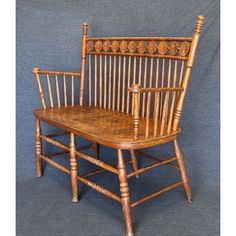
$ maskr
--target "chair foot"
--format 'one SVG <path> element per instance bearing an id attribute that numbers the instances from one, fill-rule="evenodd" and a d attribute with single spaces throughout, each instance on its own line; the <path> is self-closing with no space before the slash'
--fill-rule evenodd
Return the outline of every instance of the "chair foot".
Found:
<path id="1" fill-rule="evenodd" d="M 37 171 L 37 178 L 39 178 L 43 177 L 42 171 L 41 173 L 39 173 Z"/>
<path id="2" fill-rule="evenodd" d="M 185 190 L 188 202 L 191 203 L 192 201 L 192 194 L 188 180 L 184 185 Z"/>
<path id="3" fill-rule="evenodd" d="M 134 236 L 136 235 L 132 232 L 128 233 L 127 232 L 126 236 Z"/>
<path id="4" fill-rule="evenodd" d="M 72 200 L 73 203 L 75 203 L 79 202 L 79 198 L 77 197 L 73 197 Z"/>

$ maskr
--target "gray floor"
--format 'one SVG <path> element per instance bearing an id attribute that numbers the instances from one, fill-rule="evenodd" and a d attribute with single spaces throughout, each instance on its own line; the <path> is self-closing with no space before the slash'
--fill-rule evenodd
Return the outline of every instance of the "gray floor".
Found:
<path id="1" fill-rule="evenodd" d="M 45 235 L 56 236 L 60 235 L 99 236 L 124 235 L 124 224 L 120 204 L 113 201 L 98 193 L 86 186 L 80 184 L 81 201 L 73 204 L 70 200 L 70 186 L 69 177 L 65 174 L 59 172 L 51 167 L 47 167 L 43 178 L 29 177 L 17 177 L 17 236 L 38 236 Z M 146 235 L 150 236 L 155 235 L 168 236 L 172 235 L 181 236 L 215 236 L 220 235 L 219 222 L 219 191 L 215 188 L 199 188 L 193 185 L 194 202 L 190 205 L 185 198 L 184 192 L 181 187 L 159 196 L 145 203 L 141 204 L 133 209 L 133 217 L 136 236 Z M 167 175 L 166 167 L 160 167 L 158 173 L 156 169 L 146 173 L 143 173 L 140 179 L 131 178 L 130 181 L 132 201 L 138 199 L 176 181 L 174 173 L 176 170 L 168 169 L 169 175 Z M 118 194 L 119 192 L 117 177 L 108 173 L 104 173 L 96 176 L 96 182 L 102 184 Z M 91 179 L 95 180 L 92 176 Z"/>

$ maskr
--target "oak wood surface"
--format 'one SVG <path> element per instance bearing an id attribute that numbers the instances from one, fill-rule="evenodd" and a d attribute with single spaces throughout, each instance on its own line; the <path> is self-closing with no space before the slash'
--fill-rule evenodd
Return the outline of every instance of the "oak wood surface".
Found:
<path id="1" fill-rule="evenodd" d="M 184 162 L 184 158 L 177 137 L 180 132 L 180 122 L 191 72 L 195 59 L 204 20 L 204 16 L 198 16 L 193 37 L 88 37 L 88 24 L 83 22 L 81 54 L 81 72 L 70 72 L 44 71 L 37 67 L 32 69 L 36 79 L 40 98 L 43 108 L 34 110 L 36 119 L 35 142 L 36 166 L 37 176 L 42 177 L 42 160 L 53 166 L 61 171 L 70 175 L 72 190 L 72 202 L 78 202 L 78 182 L 82 182 L 99 192 L 121 203 L 126 227 L 126 236 L 134 236 L 131 208 L 173 188 L 183 185 L 189 202 L 193 200 Z M 180 171 L 181 181 L 162 189 L 132 203 L 130 198 L 128 180 L 132 176 L 140 177 L 138 174 L 164 164 Z M 120 186 L 121 197 L 86 178 L 103 172 L 108 171 L 118 175 Z M 173 142 L 176 156 L 163 160 L 136 149 L 151 147 L 163 144 L 169 142 Z M 118 167 L 102 161 L 99 156 L 99 144 L 117 149 Z M 100 169 L 81 175 L 79 174 L 77 161 L 78 157 L 83 159 L 99 167 Z M 41 120 L 67 131 L 44 135 L 41 131 Z M 56 153 L 52 153 L 47 155 L 42 152 L 42 141 L 47 142 L 64 150 Z M 127 164 L 133 164 L 133 172 L 127 174 L 122 152 L 123 148 L 130 151 L 131 160 Z M 70 170 L 50 158 L 61 156 L 70 153 Z M 139 168 L 135 153 L 155 161 L 149 165 Z M 75 135 L 93 141 L 92 145 L 76 148 Z M 70 134 L 70 147 L 52 138 Z M 92 147 L 94 155 L 85 154 L 82 150 Z M 75 81 L 79 82 L 78 89 Z M 88 100 L 84 94 L 88 94 Z M 176 161 L 178 165 L 172 163 Z"/>
<path id="2" fill-rule="evenodd" d="M 44 109 L 36 109 L 34 113 L 36 117 L 43 121 L 64 129 L 69 132 L 72 132 L 82 137 L 110 147 L 124 149 L 136 149 L 156 145 L 159 143 L 163 143 L 175 138 L 180 131 L 174 132 L 167 134 L 167 126 L 163 135 L 155 138 L 153 136 L 145 137 L 145 132 L 146 118 L 140 118 L 140 131 L 138 140 L 133 140 L 133 118 L 131 114 L 122 113 L 106 109 L 89 106 L 69 106 L 57 108 L 59 107 Z M 149 126 L 153 127 L 153 123 L 151 120 Z"/>

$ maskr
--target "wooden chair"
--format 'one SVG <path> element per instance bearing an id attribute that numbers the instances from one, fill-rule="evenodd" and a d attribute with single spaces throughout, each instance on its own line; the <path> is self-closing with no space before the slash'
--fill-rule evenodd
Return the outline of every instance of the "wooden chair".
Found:
<path id="1" fill-rule="evenodd" d="M 83 23 L 81 73 L 43 71 L 38 68 L 32 70 L 35 75 L 43 108 L 34 111 L 36 119 L 36 161 L 37 177 L 42 176 L 42 160 L 70 175 L 72 188 L 72 202 L 78 202 L 78 182 L 82 182 L 101 193 L 121 203 L 126 225 L 126 235 L 134 235 L 132 223 L 131 208 L 175 187 L 183 186 L 189 202 L 193 200 L 181 150 L 177 138 L 181 131 L 179 125 L 191 71 L 199 42 L 204 17 L 199 15 L 193 37 L 127 37 L 95 38 L 87 37 L 88 23 Z M 128 179 L 150 169 L 161 165 L 165 165 L 179 170 L 181 178 L 178 182 L 141 199 L 131 203 L 129 192 Z M 94 152 L 98 155 L 98 144 L 117 149 L 118 159 L 117 167 L 80 151 L 91 146 L 77 148 L 75 144 L 75 135 L 91 141 Z M 88 177 L 107 170 L 119 176 L 121 197 L 120 196 L 91 181 Z M 139 149 L 157 146 L 171 141 L 174 145 L 175 156 L 163 161 L 142 151 Z M 95 171 L 84 174 L 78 174 L 77 156 L 101 168 Z M 42 135 L 40 125 L 41 121 L 64 130 L 66 132 Z M 42 153 L 42 140 L 63 149 L 63 152 L 46 155 Z M 70 170 L 64 167 L 52 159 L 55 155 L 70 153 Z M 148 166 L 138 168 L 136 154 L 156 161 Z M 52 137 L 70 134 L 70 145 L 68 146 Z M 125 163 L 122 153 L 123 150 L 129 150 L 131 155 L 131 161 Z M 126 170 L 126 164 L 133 164 L 134 171 L 129 174 Z M 75 91 L 79 91 L 79 96 L 75 95 Z M 47 85 L 43 88 L 44 81 Z M 177 160 L 177 164 L 172 163 Z"/>

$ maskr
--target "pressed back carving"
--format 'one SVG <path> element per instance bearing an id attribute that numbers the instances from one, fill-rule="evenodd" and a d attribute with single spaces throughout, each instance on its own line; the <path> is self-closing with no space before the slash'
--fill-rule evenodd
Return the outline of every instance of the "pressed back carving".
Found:
<path id="1" fill-rule="evenodd" d="M 188 55 L 191 44 L 192 38 L 168 37 L 141 37 L 137 38 L 133 37 L 129 37 L 95 38 L 90 38 L 86 37 L 86 54 L 91 55 L 97 55 L 128 56 L 147 57 L 156 58 L 154 57 L 175 59 L 186 60 Z"/>

